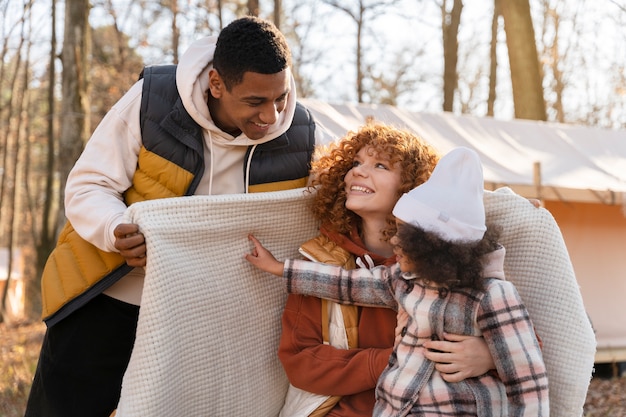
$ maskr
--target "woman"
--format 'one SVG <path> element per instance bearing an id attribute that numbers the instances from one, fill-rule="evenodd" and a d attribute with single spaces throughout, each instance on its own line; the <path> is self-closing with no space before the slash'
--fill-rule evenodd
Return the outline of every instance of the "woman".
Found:
<path id="1" fill-rule="evenodd" d="M 312 168 L 313 180 L 311 186 L 317 189 L 311 207 L 313 214 L 322 224 L 319 236 L 302 245 L 301 252 L 311 260 L 338 265 L 350 269 L 358 266 L 390 265 L 397 261 L 389 240 L 395 234 L 396 228 L 392 210 L 400 196 L 422 183 L 429 177 L 439 158 L 436 151 L 412 133 L 381 124 L 369 124 L 354 132 L 350 132 L 338 142 L 321 151 Z M 374 391 L 377 380 L 387 364 L 393 347 L 396 315 L 392 309 L 348 306 L 341 307 L 331 302 L 313 297 L 290 295 L 285 306 L 279 356 L 291 384 L 282 415 L 286 417 L 298 415 L 371 416 L 375 402 Z M 427 358 L 436 362 L 436 367 L 447 381 L 454 382 L 483 374 L 493 367 L 493 361 L 483 340 L 478 337 L 446 335 L 446 340 L 428 342 L 425 346 L 433 351 L 427 353 Z"/>

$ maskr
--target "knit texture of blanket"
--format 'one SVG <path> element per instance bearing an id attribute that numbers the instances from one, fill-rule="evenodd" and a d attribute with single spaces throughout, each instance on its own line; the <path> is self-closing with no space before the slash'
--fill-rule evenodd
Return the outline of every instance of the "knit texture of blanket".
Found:
<path id="1" fill-rule="evenodd" d="M 553 217 L 547 210 L 535 208 L 526 200 L 507 188 L 502 188 L 494 192 L 486 192 L 484 198 L 487 221 L 502 225 L 503 230 L 500 241 L 506 249 L 505 268 L 506 279 L 514 283 L 529 312 L 537 333 L 543 342 L 542 354 L 546 364 L 549 382 L 550 413 L 551 417 L 571 417 L 583 415 L 583 408 L 593 369 L 596 347 L 595 335 L 584 307 L 582 297 L 561 232 Z"/>
<path id="2" fill-rule="evenodd" d="M 279 280 L 255 269 L 245 261 L 244 254 L 252 249 L 246 235 L 252 233 L 279 259 L 299 257 L 297 250 L 300 244 L 317 234 L 317 223 L 312 219 L 306 206 L 311 196 L 298 190 L 243 195 L 199 196 L 154 200 L 135 204 L 127 210 L 125 221 L 138 224 L 146 237 L 147 249 L 146 275 L 135 344 L 124 381 L 116 417 L 175 416 L 277 416 L 282 406 L 288 384 L 276 353 L 281 329 L 280 320 L 286 297 Z M 552 216 L 544 209 L 536 209 L 525 199 L 506 189 L 484 194 L 488 220 L 503 225 L 502 243 L 507 249 L 505 269 L 508 279 L 515 283 L 528 309 L 541 339 L 550 382 L 551 416 L 556 417 L 581 416 L 594 362 L 595 340 L 562 236 Z"/>
<path id="3" fill-rule="evenodd" d="M 147 265 L 136 339 L 129 365 L 124 377 L 117 417 L 200 416 L 277 416 L 283 403 L 288 383 L 277 355 L 282 313 L 286 297 L 281 280 L 254 268 L 243 257 L 253 249 L 247 237 L 251 232 L 279 259 L 298 257 L 298 245 L 318 234 L 318 225 L 312 218 L 306 205 L 310 196 L 299 189 L 279 192 L 213 196 L 198 196 L 153 200 L 132 205 L 126 213 L 126 221 L 138 224 L 146 239 L 147 249 Z"/>

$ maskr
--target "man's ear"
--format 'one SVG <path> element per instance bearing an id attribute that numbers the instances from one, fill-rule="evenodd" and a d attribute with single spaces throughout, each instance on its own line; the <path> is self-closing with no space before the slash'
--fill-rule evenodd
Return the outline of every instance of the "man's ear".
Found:
<path id="1" fill-rule="evenodd" d="M 225 88 L 225 86 L 221 77 L 217 71 L 213 67 L 209 72 L 208 77 L 209 75 L 209 88 L 211 95 L 215 98 L 221 98 L 222 93 Z"/>

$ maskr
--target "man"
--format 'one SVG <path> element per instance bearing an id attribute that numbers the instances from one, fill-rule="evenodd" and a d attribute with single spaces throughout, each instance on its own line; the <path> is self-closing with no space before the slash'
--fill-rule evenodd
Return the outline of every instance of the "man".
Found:
<path id="1" fill-rule="evenodd" d="M 183 55 L 178 66 L 147 67 L 142 78 L 112 108 L 95 131 L 68 177 L 65 200 L 67 223 L 47 264 L 42 277 L 43 318 L 48 325 L 25 416 L 109 416 L 118 404 L 122 380 L 133 346 L 143 283 L 146 249 L 144 238 L 135 224 L 122 224 L 122 216 L 128 205 L 143 200 L 197 194 L 224 194 L 297 188 L 306 185 L 310 160 L 315 142 L 315 125 L 308 111 L 296 103 L 295 84 L 290 68 L 291 55 L 283 35 L 270 23 L 257 18 L 247 17 L 233 21 L 218 36 L 199 40 Z"/>

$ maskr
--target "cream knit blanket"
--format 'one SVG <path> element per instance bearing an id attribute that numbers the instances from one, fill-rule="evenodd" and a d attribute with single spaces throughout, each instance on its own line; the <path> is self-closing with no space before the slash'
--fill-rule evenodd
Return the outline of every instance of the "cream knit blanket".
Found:
<path id="1" fill-rule="evenodd" d="M 124 379 L 117 417 L 176 416 L 277 416 L 282 406 L 288 383 L 276 354 L 280 332 L 280 319 L 285 299 L 280 280 L 268 277 L 247 264 L 243 257 L 251 248 L 246 236 L 252 232 L 280 259 L 297 256 L 298 245 L 317 234 L 317 226 L 305 208 L 309 197 L 299 190 L 244 195 L 198 196 L 148 201 L 133 205 L 127 210 L 126 221 L 137 223 L 146 237 L 148 260 L 135 346 Z M 488 219 L 506 227 L 501 241 L 507 249 L 505 268 L 508 278 L 516 284 L 527 306 L 544 345 L 543 350 L 549 373 L 552 417 L 580 417 L 592 371 L 595 349 L 595 339 L 584 309 L 581 296 L 561 234 L 551 215 L 545 209 L 535 209 L 524 199 L 505 189 L 485 195 Z"/>
<path id="2" fill-rule="evenodd" d="M 127 221 L 137 223 L 146 237 L 148 261 L 135 345 L 124 379 L 116 417 L 201 416 L 277 416 L 282 406 L 288 383 L 277 354 L 282 312 L 286 297 L 281 280 L 271 277 L 249 265 L 243 256 L 252 249 L 246 235 L 253 233 L 280 259 L 298 257 L 297 249 L 301 243 L 317 235 L 318 227 L 306 206 L 309 195 L 298 189 L 282 192 L 212 196 L 196 196 L 147 201 L 133 205 L 127 211 Z"/>
<path id="3" fill-rule="evenodd" d="M 486 221 L 503 225 L 503 231 L 500 241 L 506 247 L 505 274 L 507 279 L 515 284 L 529 312 L 537 333 L 543 342 L 543 357 L 547 367 L 549 382 L 550 411 L 552 417 L 570 417 L 583 415 L 583 408 L 594 365 L 596 342 L 592 327 L 585 310 L 581 294 L 561 232 L 552 215 L 546 209 L 536 209 L 525 199 L 505 187 L 494 192 L 485 192 Z"/>

